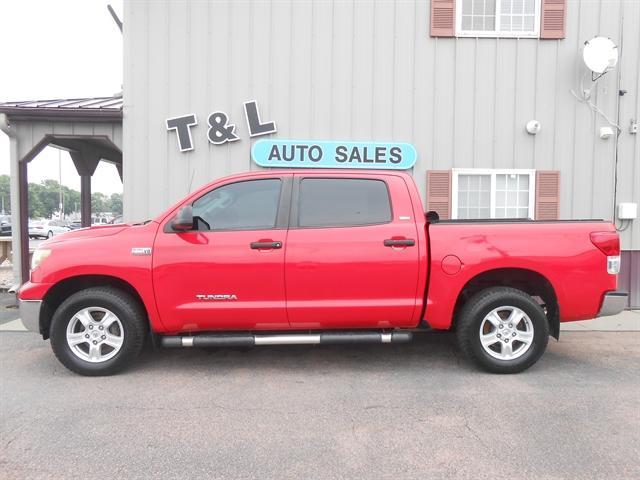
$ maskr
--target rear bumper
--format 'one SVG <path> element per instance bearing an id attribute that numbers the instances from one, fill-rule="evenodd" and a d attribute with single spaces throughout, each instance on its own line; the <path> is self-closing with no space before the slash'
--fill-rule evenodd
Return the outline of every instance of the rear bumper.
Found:
<path id="1" fill-rule="evenodd" d="M 597 317 L 601 317 L 615 315 L 621 312 L 625 309 L 628 304 L 628 293 L 624 292 L 619 292 L 615 291 L 613 292 L 609 292 L 604 295 L 603 301 L 599 312 Z"/>
<path id="2" fill-rule="evenodd" d="M 40 313 L 42 305 L 42 300 L 19 300 L 19 304 L 20 318 L 24 326 L 30 331 L 40 333 Z"/>

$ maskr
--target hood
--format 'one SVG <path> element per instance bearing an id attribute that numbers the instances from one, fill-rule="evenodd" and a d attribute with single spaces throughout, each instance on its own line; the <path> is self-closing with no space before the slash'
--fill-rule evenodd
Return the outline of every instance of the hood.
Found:
<path id="1" fill-rule="evenodd" d="M 113 225 L 106 225 L 77 229 L 57 235 L 41 244 L 44 246 L 49 245 L 70 240 L 76 240 L 86 238 L 91 238 L 104 237 L 114 235 L 131 228 L 131 224 L 117 224 Z"/>

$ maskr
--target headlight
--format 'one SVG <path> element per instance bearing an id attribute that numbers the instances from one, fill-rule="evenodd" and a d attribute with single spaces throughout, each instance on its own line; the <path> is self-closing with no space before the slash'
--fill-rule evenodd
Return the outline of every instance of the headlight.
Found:
<path id="1" fill-rule="evenodd" d="M 31 270 L 35 269 L 51 254 L 51 250 L 47 249 L 36 249 L 33 254 L 31 262 Z"/>

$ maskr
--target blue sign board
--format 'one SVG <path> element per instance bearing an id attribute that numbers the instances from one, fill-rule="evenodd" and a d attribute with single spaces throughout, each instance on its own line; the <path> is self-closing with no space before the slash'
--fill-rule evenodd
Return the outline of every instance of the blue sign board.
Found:
<path id="1" fill-rule="evenodd" d="M 264 167 L 305 168 L 347 168 L 404 170 L 414 166 L 417 154 L 413 145 L 406 143 L 319 141 L 313 140 L 282 140 L 264 139 L 256 142 L 252 148 L 252 159 L 258 165 Z"/>

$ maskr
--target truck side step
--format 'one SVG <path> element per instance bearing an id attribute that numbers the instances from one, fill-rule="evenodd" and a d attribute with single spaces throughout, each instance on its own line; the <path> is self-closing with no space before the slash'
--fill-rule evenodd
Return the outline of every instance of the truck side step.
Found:
<path id="1" fill-rule="evenodd" d="M 188 347 L 243 347 L 263 345 L 300 345 L 331 344 L 335 345 L 361 343 L 408 343 L 414 338 L 411 331 L 380 332 L 355 332 L 337 332 L 294 334 L 202 334 L 190 336 L 162 336 L 160 345 L 171 348 Z"/>

